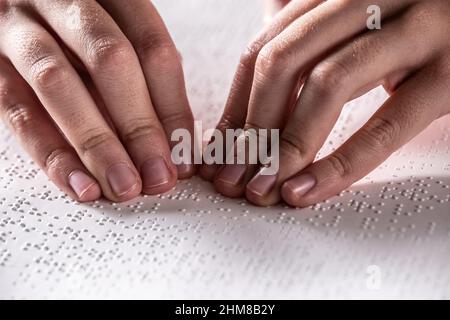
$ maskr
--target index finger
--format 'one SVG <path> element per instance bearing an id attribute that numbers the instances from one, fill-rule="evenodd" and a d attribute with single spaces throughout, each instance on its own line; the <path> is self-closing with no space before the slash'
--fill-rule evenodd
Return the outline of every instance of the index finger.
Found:
<path id="1" fill-rule="evenodd" d="M 114 19 L 134 47 L 140 60 L 154 107 L 160 121 L 163 126 L 169 138 L 176 129 L 187 129 L 194 137 L 194 122 L 186 91 L 184 75 L 180 56 L 165 24 L 153 4 L 148 0 L 121 1 L 109 0 L 97 0 Z M 179 178 L 189 178 L 196 172 L 191 156 L 191 162 L 177 166 Z"/>

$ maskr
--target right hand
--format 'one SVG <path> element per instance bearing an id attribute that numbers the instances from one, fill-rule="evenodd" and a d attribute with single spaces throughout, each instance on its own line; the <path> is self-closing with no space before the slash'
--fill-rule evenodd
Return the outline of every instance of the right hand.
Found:
<path id="1" fill-rule="evenodd" d="M 194 174 L 194 165 L 175 166 L 171 160 L 168 138 L 174 129 L 185 128 L 193 132 L 193 119 L 186 94 L 180 56 L 161 18 L 149 0 L 118 1 L 111 0 L 0 0 L 0 113 L 32 157 L 58 187 L 78 201 L 91 201 L 99 198 L 102 194 L 112 201 L 119 202 L 131 199 L 142 193 L 157 194 L 170 190 L 179 178 L 187 178 Z"/>

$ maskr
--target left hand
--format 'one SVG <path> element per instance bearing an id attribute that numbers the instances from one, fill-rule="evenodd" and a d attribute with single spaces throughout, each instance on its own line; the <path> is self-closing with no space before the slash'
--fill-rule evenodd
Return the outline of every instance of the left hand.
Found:
<path id="1" fill-rule="evenodd" d="M 176 166 L 171 159 L 171 149 L 175 145 L 168 139 L 175 130 L 184 128 L 193 133 L 194 123 L 186 92 L 181 58 L 165 24 L 150 0 L 0 0 L 0 115 L 34 160 L 57 186 L 76 201 L 84 202 L 96 200 L 102 195 L 114 202 L 128 201 L 143 193 L 151 195 L 167 192 L 174 187 L 178 178 L 188 178 L 195 174 L 195 166 L 188 163 Z"/>
<path id="2" fill-rule="evenodd" d="M 204 166 L 201 171 L 203 176 L 215 180 L 216 190 L 225 195 L 235 197 L 245 195 L 253 203 L 264 206 L 276 204 L 282 199 L 292 206 L 308 206 L 335 195 L 366 175 L 435 120 L 450 113 L 450 2 L 446 0 L 293 0 L 279 13 L 242 57 L 224 114 L 218 126 L 221 131 L 230 128 L 282 128 L 280 143 L 280 169 L 277 175 L 265 176 L 256 173 L 254 166 L 227 165 L 217 169 Z M 391 96 L 369 121 L 345 143 L 332 154 L 314 163 L 315 157 L 333 128 L 345 103 L 380 85 L 384 85 Z M 382 29 L 373 31 L 367 29 L 367 10 L 370 5 L 379 5 L 382 15 Z M 298 87 L 303 86 L 298 98 Z"/>

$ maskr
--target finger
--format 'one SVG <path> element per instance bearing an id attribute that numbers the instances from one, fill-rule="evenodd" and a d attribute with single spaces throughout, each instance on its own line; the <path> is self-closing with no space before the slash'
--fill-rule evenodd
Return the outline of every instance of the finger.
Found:
<path id="1" fill-rule="evenodd" d="M 17 13 L 13 20 L 2 24 L 2 31 L 0 37 L 0 49 L 11 61 L 13 65 L 34 91 L 42 104 L 75 149 L 83 163 L 96 178 L 102 187 L 105 196 L 114 201 L 125 201 L 138 195 L 141 190 L 141 182 L 138 174 L 121 143 L 113 133 L 96 107 L 89 93 L 78 75 L 64 55 L 57 43 L 44 28 L 32 20 Z"/>
<path id="2" fill-rule="evenodd" d="M 187 129 L 194 138 L 194 122 L 187 96 L 183 71 L 180 56 L 163 21 L 155 8 L 149 0 L 136 0 L 131 2 L 110 0 L 99 0 L 98 2 L 107 10 L 117 23 L 134 47 L 138 55 L 146 78 L 152 101 L 159 119 L 163 126 L 167 136 L 171 137 L 173 132 L 178 129 Z M 191 154 L 186 164 L 177 165 L 178 178 L 190 178 L 195 172 L 194 162 Z"/>
<path id="3" fill-rule="evenodd" d="M 264 46 L 258 55 L 246 123 L 246 127 L 255 128 L 280 128 L 284 124 L 291 94 L 295 88 L 299 77 L 309 70 L 311 65 L 321 58 L 330 50 L 367 29 L 367 9 L 373 1 L 369 0 L 361 1 L 328 1 L 318 6 L 291 23 L 286 29 Z M 404 0 L 393 3 L 390 1 L 378 1 L 381 11 L 386 15 L 393 14 L 399 7 L 403 8 L 410 1 Z"/>
<path id="4" fill-rule="evenodd" d="M 143 192 L 149 194 L 157 194 L 168 191 L 175 185 L 177 178 L 177 168 L 172 164 L 168 139 L 153 107 L 145 78 L 137 55 L 132 45 L 108 13 L 95 1 L 87 1 L 81 0 L 52 2 L 50 11 L 46 1 L 32 1 L 34 7 L 58 35 L 69 49 L 77 55 L 84 64 L 101 96 L 118 132 L 119 137 L 142 176 Z M 60 19 L 64 15 L 67 19 Z"/>
<path id="5" fill-rule="evenodd" d="M 287 5 L 290 1 L 291 0 L 265 0 L 265 21 L 266 23 L 270 23 L 275 15 Z"/>
<path id="6" fill-rule="evenodd" d="M 246 181 L 248 181 L 253 177 L 256 172 L 258 168 L 258 164 L 248 164 L 246 157 L 245 159 L 245 163 L 241 163 L 238 159 L 237 152 L 237 144 L 236 144 L 234 156 L 233 164 L 224 165 L 218 170 L 216 178 L 214 181 L 214 186 L 216 191 L 228 197 L 232 198 L 236 198 L 241 197 L 245 192 Z M 255 151 L 251 149 L 252 147 L 246 140 L 244 148 L 246 151 L 246 155 L 250 154 L 250 150 Z"/>
<path id="7" fill-rule="evenodd" d="M 0 57 L 0 113 L 5 121 L 36 163 L 43 169 L 51 180 L 63 191 L 74 199 L 83 202 L 97 200 L 101 195 L 101 190 L 99 185 L 82 164 L 75 151 L 65 140 L 54 125 L 28 85 L 17 73 L 13 66 L 4 59 Z"/>
<path id="8" fill-rule="evenodd" d="M 235 129 L 244 127 L 254 77 L 256 61 L 259 53 L 263 47 L 280 33 L 298 17 L 304 14 L 323 2 L 323 0 L 308 0 L 306 1 L 296 1 L 290 2 L 282 12 L 274 18 L 273 22 L 263 30 L 256 40 L 251 43 L 241 57 L 231 88 L 224 112 L 216 128 L 224 134 L 227 129 Z M 219 168 L 217 165 L 203 165 L 200 170 L 200 173 L 203 178 L 210 181 L 213 180 Z"/>
<path id="9" fill-rule="evenodd" d="M 432 122 L 450 111 L 449 105 L 450 95 L 448 88 L 450 84 L 450 69 L 447 61 L 445 64 L 429 67 L 422 71 L 402 85 L 375 115 L 369 120 L 367 124 L 334 153 L 310 166 L 284 184 L 282 188 L 283 198 L 289 205 L 303 207 L 308 206 L 335 195 L 363 177 L 389 157 L 392 153 L 418 134 Z"/>
<path id="10" fill-rule="evenodd" d="M 265 45 L 258 55 L 255 67 L 255 71 L 246 121 L 245 129 L 254 128 L 279 129 L 283 128 L 289 111 L 291 107 L 289 103 L 300 77 L 310 69 L 310 65 L 328 51 L 350 37 L 358 34 L 366 28 L 368 0 L 355 2 L 328 1 L 321 4 L 291 23 L 286 29 Z M 232 179 L 232 174 L 236 174 L 236 169 L 227 165 L 216 178 L 219 191 L 221 186 Z M 388 1 L 379 1 L 382 6 L 382 12 L 392 12 L 392 4 Z M 239 180 L 239 186 L 246 184 L 249 180 Z M 406 2 L 406 0 L 396 2 L 397 4 Z M 239 170 L 245 170 L 244 166 Z"/>
<path id="11" fill-rule="evenodd" d="M 102 98 L 89 75 L 84 74 L 80 74 L 80 76 L 90 94 L 98 109 L 100 113 L 105 120 L 108 125 L 117 137 L 118 133 L 117 130 L 111 117 Z"/>
<path id="12" fill-rule="evenodd" d="M 298 105 L 292 114 L 281 136 L 280 147 L 280 171 L 275 175 L 258 175 L 248 184 L 246 193 L 249 200 L 259 205 L 268 205 L 280 201 L 280 185 L 288 178 L 311 163 L 333 128 L 345 103 L 357 92 L 361 92 L 361 89 L 369 90 L 379 85 L 386 76 L 402 70 L 416 70 L 429 60 L 437 45 L 442 42 L 442 35 L 439 29 L 432 28 L 419 36 L 415 26 L 411 27 L 410 12 L 404 16 L 385 26 L 379 31 L 365 33 L 340 50 L 330 56 L 316 66 L 307 80 L 300 96 Z M 414 47 L 414 54 L 410 53 Z"/>

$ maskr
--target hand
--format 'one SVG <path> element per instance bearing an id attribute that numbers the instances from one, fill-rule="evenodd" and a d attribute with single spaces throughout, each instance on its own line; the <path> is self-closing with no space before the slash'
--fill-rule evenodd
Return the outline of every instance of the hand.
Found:
<path id="1" fill-rule="evenodd" d="M 265 19 L 267 23 L 270 23 L 274 16 L 292 0 L 265 0 Z"/>
<path id="2" fill-rule="evenodd" d="M 101 194 L 116 202 L 128 200 L 142 193 L 155 194 L 167 191 L 173 187 L 177 179 L 189 177 L 195 172 L 192 165 L 175 166 L 171 160 L 168 138 L 173 130 L 180 128 L 193 129 L 193 120 L 186 94 L 180 57 L 161 18 L 149 0 L 118 1 L 114 0 L 0 0 L 0 112 L 37 164 L 41 166 L 56 185 L 76 200 L 87 201 L 98 199 Z"/>
<path id="3" fill-rule="evenodd" d="M 337 194 L 367 174 L 435 120 L 450 112 L 450 2 L 446 0 L 328 0 L 301 0 L 290 2 L 274 19 L 242 57 L 225 110 L 217 129 L 223 131 L 228 128 L 282 128 L 280 140 L 280 168 L 277 175 L 267 176 L 256 174 L 255 166 L 229 165 L 220 168 L 205 166 L 200 170 L 205 178 L 215 180 L 216 189 L 223 194 L 234 197 L 245 195 L 253 203 L 264 206 L 275 204 L 283 199 L 292 206 L 308 206 Z M 381 84 L 392 95 L 369 121 L 334 153 L 314 163 L 315 157 L 335 124 L 345 103 Z M 367 10 L 370 5 L 379 5 L 382 15 L 382 29 L 370 31 L 367 26 Z"/>

